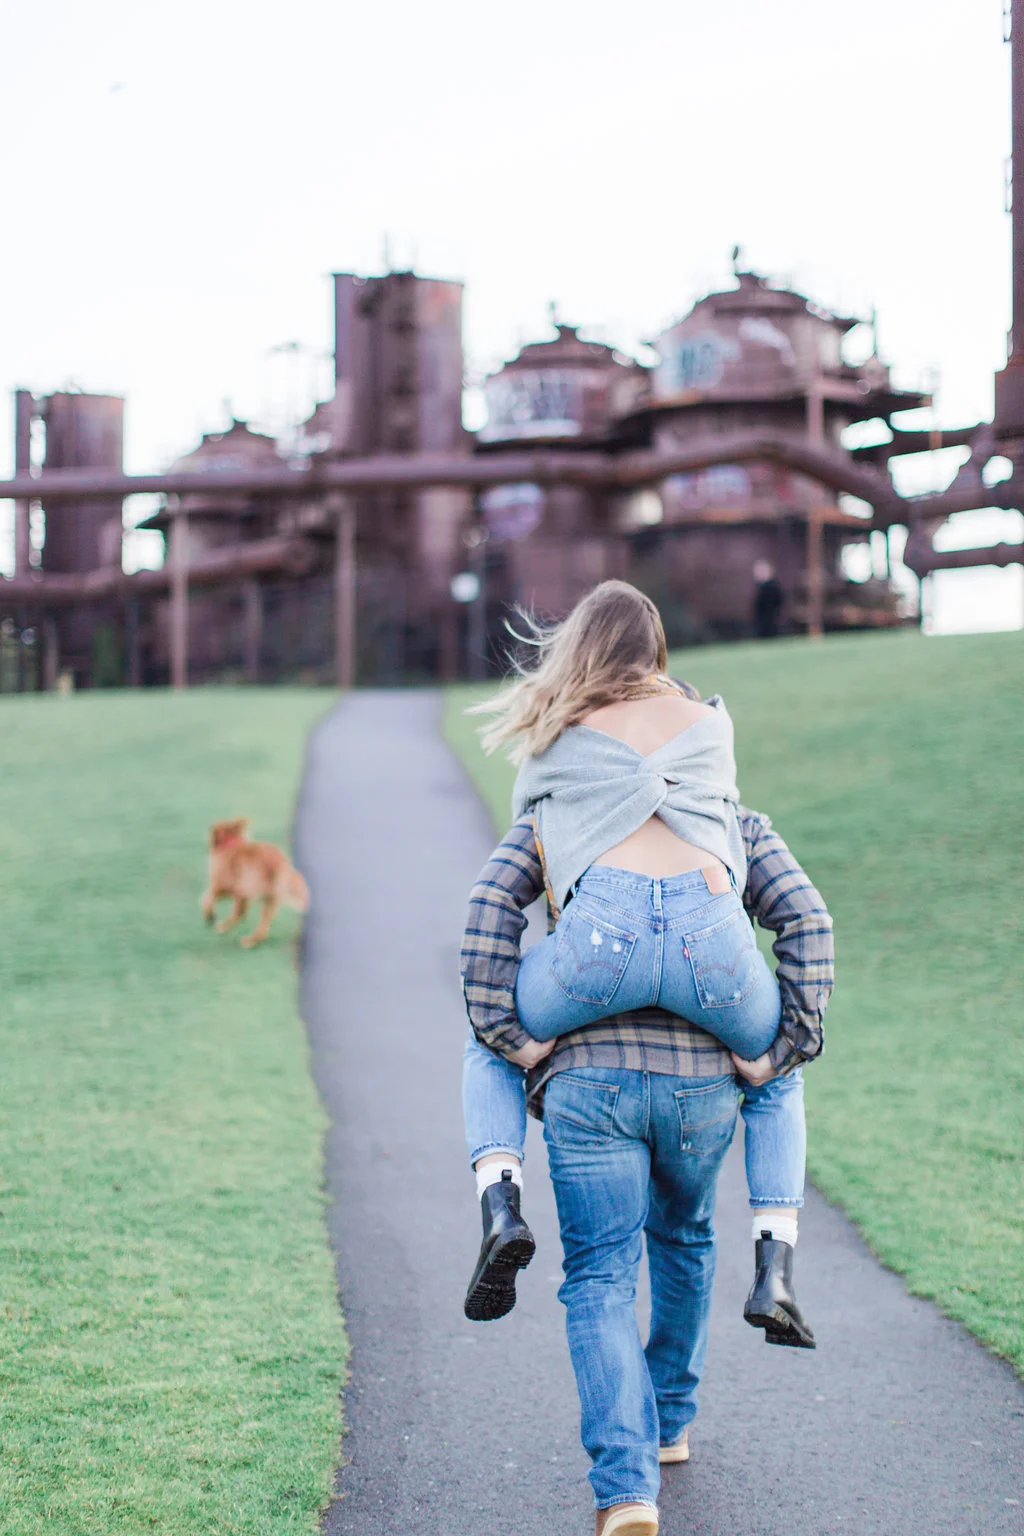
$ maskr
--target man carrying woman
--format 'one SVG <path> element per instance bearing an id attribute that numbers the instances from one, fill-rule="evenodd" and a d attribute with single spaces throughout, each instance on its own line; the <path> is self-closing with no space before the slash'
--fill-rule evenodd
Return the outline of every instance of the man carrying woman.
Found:
<path id="1" fill-rule="evenodd" d="M 591 1458 L 598 1536 L 655 1536 L 660 1463 L 685 1460 L 706 1344 L 715 1250 L 712 1216 L 718 1171 L 734 1130 L 741 1087 L 746 1084 L 748 1176 L 759 1229 L 757 1274 L 744 1314 L 773 1343 L 813 1347 L 813 1336 L 792 1294 L 791 1268 L 803 1163 L 801 1063 L 821 1052 L 821 1020 L 832 986 L 831 924 L 822 901 L 767 819 L 737 805 L 728 717 L 668 679 L 661 621 L 646 598 L 622 583 L 605 583 L 560 628 L 539 634 L 540 664 L 518 684 L 520 704 L 498 703 L 499 719 L 531 744 L 520 784 L 520 815 L 474 887 L 462 959 L 465 994 L 474 1033 L 467 1055 L 467 1134 L 482 1196 L 484 1243 L 466 1302 L 469 1316 L 496 1317 L 513 1306 L 515 1274 L 532 1256 L 533 1238 L 519 1212 L 522 1111 L 542 1115 L 562 1233 L 568 1339 L 580 1397 L 582 1438 Z M 561 919 L 528 966 L 519 964 L 524 909 L 546 889 Z M 652 1299 L 651 1332 L 642 1346 L 633 1309 L 643 1233 L 647 1237 Z M 774 980 L 753 946 L 750 917 L 776 933 Z M 550 847 L 537 832 L 545 822 L 555 837 Z"/>

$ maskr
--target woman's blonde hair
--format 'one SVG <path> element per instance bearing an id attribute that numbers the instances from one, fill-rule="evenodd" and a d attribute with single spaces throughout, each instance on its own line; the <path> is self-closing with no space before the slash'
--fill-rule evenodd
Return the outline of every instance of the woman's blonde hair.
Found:
<path id="1" fill-rule="evenodd" d="M 489 753 L 505 745 L 513 763 L 543 752 L 565 729 L 596 708 L 622 699 L 638 686 L 664 676 L 667 666 L 667 647 L 661 618 L 653 602 L 635 587 L 621 580 L 604 581 L 585 596 L 561 623 L 546 626 L 519 609 L 529 633 L 513 635 L 536 651 L 536 660 L 529 666 L 515 661 L 516 676 L 495 697 L 477 705 L 468 712 L 493 715 L 491 723 L 481 729 L 482 746 Z"/>

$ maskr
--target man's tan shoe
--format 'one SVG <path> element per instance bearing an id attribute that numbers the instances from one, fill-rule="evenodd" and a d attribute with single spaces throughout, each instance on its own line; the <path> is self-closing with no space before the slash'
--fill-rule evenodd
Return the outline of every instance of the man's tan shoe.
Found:
<path id="1" fill-rule="evenodd" d="M 596 1536 L 658 1536 L 659 1524 L 657 1511 L 649 1505 L 632 1502 L 615 1505 L 597 1512 Z"/>
<path id="2" fill-rule="evenodd" d="M 659 1447 L 658 1459 L 661 1464 L 678 1463 L 687 1462 L 690 1458 L 690 1451 L 688 1443 L 688 1429 L 679 1441 L 672 1445 Z"/>

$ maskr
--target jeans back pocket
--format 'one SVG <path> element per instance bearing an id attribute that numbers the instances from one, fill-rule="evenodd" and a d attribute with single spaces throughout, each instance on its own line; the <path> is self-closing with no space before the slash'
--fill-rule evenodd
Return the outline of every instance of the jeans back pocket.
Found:
<path id="1" fill-rule="evenodd" d="M 585 898 L 577 897 L 570 905 L 555 929 L 556 941 L 552 972 L 561 989 L 573 1001 L 603 1006 L 611 1002 L 636 943 L 636 934 L 613 925 L 587 905 Z"/>
<path id="2" fill-rule="evenodd" d="M 619 1095 L 619 1086 L 577 1076 L 570 1070 L 556 1074 L 546 1086 L 544 1109 L 544 1137 L 554 1145 L 563 1148 L 583 1148 L 608 1143 L 612 1138 L 616 1105 Z"/>
<path id="3" fill-rule="evenodd" d="M 684 933 L 685 954 L 689 961 L 701 1006 L 707 1008 L 719 1008 L 739 1005 L 751 994 L 759 979 L 759 953 L 753 929 L 737 897 L 735 910 L 726 918 L 711 926 L 695 933 Z"/>
<path id="4" fill-rule="evenodd" d="M 680 1150 L 693 1157 L 710 1156 L 723 1153 L 731 1141 L 734 1131 L 740 1094 L 734 1078 L 714 1079 L 705 1087 L 677 1091 L 674 1096 L 680 1125 Z"/>

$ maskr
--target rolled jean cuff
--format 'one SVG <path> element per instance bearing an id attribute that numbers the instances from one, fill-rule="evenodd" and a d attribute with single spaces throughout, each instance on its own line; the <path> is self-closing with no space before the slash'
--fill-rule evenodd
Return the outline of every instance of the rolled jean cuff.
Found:
<path id="1" fill-rule="evenodd" d="M 519 1148 L 500 1143 L 485 1143 L 470 1154 L 471 1167 L 475 1165 L 481 1158 L 501 1153 L 514 1157 L 521 1164 L 525 1162 L 525 1152 L 523 1148 Z"/>
<path id="2" fill-rule="evenodd" d="M 791 1196 L 782 1196 L 770 1198 L 750 1198 L 749 1203 L 751 1210 L 770 1208 L 803 1208 L 805 1198 L 801 1195 L 797 1197 Z"/>
<path id="3" fill-rule="evenodd" d="M 613 1498 L 595 1505 L 598 1510 L 610 1508 L 623 1503 L 638 1504 L 656 1511 L 658 1506 L 646 1495 L 618 1494 Z"/>

